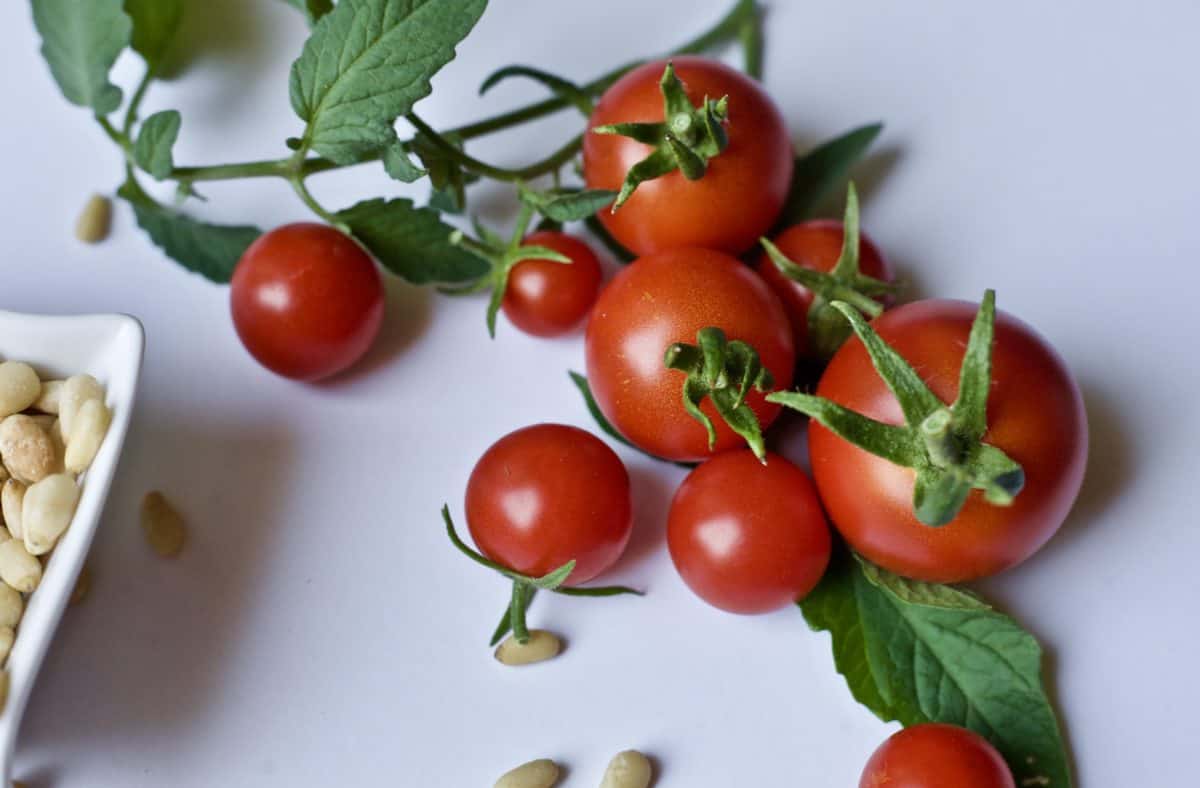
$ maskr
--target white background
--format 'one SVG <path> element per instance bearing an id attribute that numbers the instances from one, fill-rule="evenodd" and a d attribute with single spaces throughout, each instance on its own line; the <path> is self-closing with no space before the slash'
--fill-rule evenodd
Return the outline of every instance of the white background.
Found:
<path id="1" fill-rule="evenodd" d="M 25 1 L 0 4 L 0 59 L 6 107 L 0 130 L 0 307 L 53 313 L 127 311 L 144 320 L 149 340 L 140 408 L 94 553 L 95 586 L 86 605 L 68 611 L 33 697 L 19 746 L 18 777 L 38 786 L 487 786 L 510 765 L 545 755 L 569 765 L 568 786 L 594 786 L 613 752 L 635 746 L 659 759 L 662 786 L 853 786 L 867 756 L 891 730 L 853 702 L 832 665 L 828 636 L 809 633 L 797 611 L 744 619 L 706 608 L 681 585 L 662 548 L 664 513 L 681 472 L 625 452 L 634 482 L 638 527 L 629 553 L 608 580 L 649 588 L 646 599 L 538 599 L 531 620 L 566 635 L 571 648 L 557 662 L 518 672 L 496 666 L 484 644 L 508 593 L 502 581 L 463 559 L 445 542 L 437 512 L 444 499 L 459 513 L 466 476 L 482 449 L 509 430 L 542 420 L 589 424 L 564 371 L 582 366 L 581 337 L 549 342 L 523 337 L 502 320 L 496 341 L 485 338 L 482 301 L 451 301 L 395 284 L 382 337 L 359 371 L 325 386 L 301 386 L 268 375 L 241 351 L 227 315 L 227 293 L 165 261 L 119 207 L 113 239 L 93 249 L 73 241 L 70 227 L 87 194 L 119 183 L 119 161 L 86 112 L 62 102 L 41 60 Z M 993 285 L 1003 307 L 1034 323 L 1063 353 L 1083 384 L 1094 446 L 1082 498 L 1058 537 L 1036 557 L 985 589 L 1047 644 L 1049 674 L 1084 786 L 1194 786 L 1197 553 L 1197 295 L 1200 234 L 1197 159 L 1200 7 L 1193 2 L 838 3 L 778 1 L 769 9 L 767 79 L 802 146 L 875 118 L 889 124 L 872 160 L 859 172 L 867 227 L 912 284 L 910 294 L 974 298 Z M 541 95 L 516 82 L 478 100 L 474 88 L 491 69 L 513 61 L 545 66 L 582 80 L 691 36 L 722 13 L 727 1 L 582 3 L 497 1 L 420 108 L 438 126 L 464 122 Z M 281 141 L 301 128 L 287 103 L 286 72 L 305 35 L 299 16 L 270 0 L 208 0 L 188 23 L 197 66 L 181 81 L 153 89 L 146 110 L 178 107 L 185 115 L 177 162 L 210 163 L 286 155 Z M 269 227 L 309 216 L 281 181 L 208 185 L 202 216 Z M 192 542 L 175 564 L 152 557 L 135 523 L 139 497 L 157 487 L 188 515 Z M 476 154 L 508 165 L 535 159 L 578 126 L 566 117 L 473 145 Z M 317 195 L 332 207 L 401 189 L 371 165 L 312 181 Z M 500 223 L 511 205 L 502 188 L 481 187 L 474 205 Z M 117 71 L 129 84 L 137 65 L 125 58 Z"/>

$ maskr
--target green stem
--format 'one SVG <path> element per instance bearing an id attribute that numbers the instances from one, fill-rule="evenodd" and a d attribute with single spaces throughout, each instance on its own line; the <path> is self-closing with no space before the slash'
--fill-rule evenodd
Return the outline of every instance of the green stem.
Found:
<path id="1" fill-rule="evenodd" d="M 131 148 L 131 142 L 128 136 L 114 127 L 110 121 L 105 117 L 97 115 L 96 120 L 109 138 L 123 150 L 127 155 Z"/>
<path id="2" fill-rule="evenodd" d="M 582 135 L 578 135 L 548 157 L 520 169 L 507 169 L 488 164 L 468 155 L 435 130 L 414 113 L 410 113 L 405 117 L 415 128 L 449 158 L 470 171 L 498 180 L 510 182 L 530 179 L 557 170 L 573 158 L 582 145 Z"/>
<path id="3" fill-rule="evenodd" d="M 328 223 L 345 231 L 343 224 L 337 217 L 322 206 L 310 193 L 302 177 L 296 176 L 289 179 L 296 193 L 308 208 Z"/>
<path id="4" fill-rule="evenodd" d="M 289 179 L 295 175 L 303 178 L 318 173 L 339 168 L 334 162 L 321 158 L 307 159 L 297 165 L 291 157 L 284 159 L 259 161 L 200 167 L 176 167 L 170 177 L 177 180 L 202 181 L 265 177 L 277 177 Z"/>
<path id="5" fill-rule="evenodd" d="M 134 125 L 136 124 L 141 104 L 154 77 L 153 69 L 147 67 L 142 79 L 138 84 L 127 108 L 123 123 L 123 132 L 126 137 L 131 139 Z"/>
<path id="6" fill-rule="evenodd" d="M 525 644 L 530 640 L 530 635 L 526 621 L 526 613 L 528 604 L 532 597 L 527 584 L 519 580 L 514 580 L 510 605 L 510 623 L 513 636 L 521 645 Z"/>

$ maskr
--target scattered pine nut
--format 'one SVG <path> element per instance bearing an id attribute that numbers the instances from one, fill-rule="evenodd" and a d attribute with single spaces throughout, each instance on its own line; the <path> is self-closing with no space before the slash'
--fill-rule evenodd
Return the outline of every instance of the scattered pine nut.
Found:
<path id="1" fill-rule="evenodd" d="M 82 602 L 87 596 L 91 588 L 92 576 L 89 564 L 85 563 L 82 567 L 76 581 L 69 599 L 69 605 L 76 605 Z"/>
<path id="2" fill-rule="evenodd" d="M 617 754 L 610 762 L 601 783 L 600 788 L 649 788 L 653 775 L 653 770 L 649 759 L 643 754 L 635 750 L 627 750 Z"/>
<path id="3" fill-rule="evenodd" d="M 560 772 L 558 765 L 554 761 L 547 759 L 540 759 L 526 763 L 511 770 L 500 777 L 494 784 L 494 788 L 550 788 L 557 783 Z"/>
<path id="4" fill-rule="evenodd" d="M 11 538 L 19 540 L 23 539 L 22 518 L 23 502 L 27 487 L 22 481 L 9 478 L 0 489 L 0 513 Z"/>
<path id="5" fill-rule="evenodd" d="M 49 475 L 55 463 L 55 452 L 52 439 L 35 418 L 24 414 L 16 414 L 7 417 L 0 421 L 0 457 L 11 475 L 28 483 L 32 483 L 40 481 Z"/>
<path id="6" fill-rule="evenodd" d="M 80 492 L 79 488 L 72 476 L 65 474 L 54 474 L 32 485 L 26 491 L 22 507 L 21 526 L 25 548 L 32 556 L 44 555 L 52 549 L 69 525 L 74 515 Z"/>
<path id="7" fill-rule="evenodd" d="M 16 634 L 14 629 L 10 627 L 0 627 L 0 663 L 3 663 L 7 658 L 12 648 Z"/>
<path id="8" fill-rule="evenodd" d="M 83 403 L 77 412 L 66 448 L 64 459 L 65 468 L 70 472 L 80 474 L 90 466 L 104 439 L 111 421 L 111 411 L 101 399 L 92 399 Z"/>
<path id="9" fill-rule="evenodd" d="M 495 658 L 503 664 L 511 666 L 518 666 L 536 663 L 554 658 L 561 652 L 561 641 L 556 635 L 544 630 L 531 630 L 529 639 L 524 645 L 517 641 L 515 637 L 511 635 L 503 641 L 495 651 Z"/>
<path id="10" fill-rule="evenodd" d="M 6 627 L 15 629 L 22 616 L 24 603 L 21 594 L 4 583 L 0 583 L 0 627 Z"/>
<path id="11" fill-rule="evenodd" d="M 68 443 L 75 418 L 83 404 L 88 400 L 97 399 L 103 401 L 105 397 L 105 391 L 99 382 L 92 376 L 84 374 L 73 376 L 65 380 L 60 394 L 59 413 L 64 440 Z"/>
<path id="12" fill-rule="evenodd" d="M 40 396 L 41 384 L 36 372 L 29 365 L 22 362 L 7 361 L 0 364 L 0 419 L 24 411 Z"/>
<path id="13" fill-rule="evenodd" d="M 109 198 L 95 193 L 89 198 L 77 220 L 75 230 L 76 238 L 85 243 L 93 244 L 104 240 L 108 237 L 111 228 L 112 204 Z"/>
<path id="14" fill-rule="evenodd" d="M 186 529 L 182 516 L 173 508 L 158 490 L 146 494 L 141 504 L 141 524 L 147 540 L 151 547 L 162 557 L 175 557 L 182 551 L 186 537 Z"/>
<path id="15" fill-rule="evenodd" d="M 21 593 L 32 593 L 40 583 L 42 576 L 42 566 L 39 560 L 28 552 L 21 540 L 11 539 L 0 542 L 0 580 Z"/>

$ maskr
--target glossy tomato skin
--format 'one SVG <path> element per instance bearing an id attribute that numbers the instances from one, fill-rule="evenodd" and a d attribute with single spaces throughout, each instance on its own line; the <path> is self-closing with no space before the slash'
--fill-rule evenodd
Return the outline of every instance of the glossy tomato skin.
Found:
<path id="1" fill-rule="evenodd" d="M 694 106 L 699 106 L 706 96 L 715 99 L 729 95 L 728 148 L 710 160 L 704 177 L 690 182 L 678 171 L 642 184 L 615 214 L 605 208 L 597 216 L 606 228 L 624 246 L 639 256 L 681 246 L 700 246 L 738 254 L 752 246 L 776 221 L 790 188 L 794 158 L 790 137 L 782 114 L 759 83 L 723 63 L 700 57 L 682 56 L 673 59 L 674 68 Z M 590 118 L 588 128 L 620 122 L 663 122 L 663 99 L 659 84 L 666 62 L 658 60 L 633 69 L 604 92 Z M 653 148 L 625 137 L 590 133 L 583 136 L 584 177 L 589 188 L 619 190 L 630 167 L 647 156 Z"/>
<path id="2" fill-rule="evenodd" d="M 501 307 L 509 321 L 525 333 L 541 337 L 554 337 L 568 332 L 582 321 L 594 304 L 602 279 L 602 271 L 598 258 L 588 245 L 575 237 L 560 232 L 543 231 L 530 234 L 524 241 L 525 245 L 540 245 L 557 251 L 573 260 L 570 264 L 544 260 L 523 260 L 512 267 Z"/>
<path id="3" fill-rule="evenodd" d="M 379 332 L 384 310 L 384 286 L 373 259 L 354 241 L 332 227 L 314 223 L 297 223 L 279 227 L 261 236 L 246 250 L 235 269 L 231 285 L 231 309 L 234 326 L 245 348 L 261 365 L 284 377 L 309 381 L 328 377 L 354 364 L 367 350 Z"/>
<path id="4" fill-rule="evenodd" d="M 467 486 L 465 506 L 471 536 L 482 553 L 496 562 L 529 576 L 542 576 L 574 559 L 577 563 L 566 584 L 573 585 L 587 582 L 614 564 L 626 547 L 633 526 L 629 476 L 622 462 L 606 444 L 585 430 L 558 424 L 538 424 L 511 432 L 491 446 L 476 464 Z"/>
<path id="5" fill-rule="evenodd" d="M 819 581 L 830 561 L 831 535 L 813 484 L 802 470 L 778 455 L 768 454 L 765 466 L 748 450 L 726 452 L 704 462 L 687 477 L 673 498 L 668 521 L 668 543 L 672 560 L 688 587 L 708 603 L 724 611 L 741 614 L 760 614 L 783 608 L 806 596 Z"/>
<path id="6" fill-rule="evenodd" d="M 854 549 L 873 562 L 897 574 L 930 582 L 961 582 L 992 575 L 1020 563 L 1042 546 L 1060 527 L 1078 493 L 1082 481 L 1088 444 L 1086 418 L 1080 390 L 1061 358 L 1032 328 L 1005 313 L 997 312 L 993 350 L 993 381 L 988 400 L 988 431 L 984 438 L 1023 466 L 1026 484 L 1011 506 L 994 506 L 973 490 L 958 517 L 940 529 L 918 522 L 912 510 L 914 472 L 857 448 L 814 422 L 809 428 L 810 455 L 816 484 L 833 523 Z M 935 395 L 949 404 L 957 397 L 959 369 L 978 305 L 960 301 L 926 300 L 888 310 L 871 325 L 917 370 Z M 860 340 L 851 337 L 836 353 L 818 384 L 818 394 L 875 419 L 894 424 L 904 423 L 898 403 L 875 371 Z"/>
<path id="7" fill-rule="evenodd" d="M 831 272 L 840 257 L 844 234 L 841 220 L 817 219 L 791 226 L 776 235 L 772 240 L 782 253 L 799 266 L 822 272 Z M 797 357 L 812 358 L 817 354 L 808 341 L 808 312 L 814 297 L 809 289 L 785 276 L 770 260 L 765 253 L 760 253 L 755 268 L 780 299 L 792 325 Z M 887 282 L 893 281 L 893 270 L 876 245 L 865 234 L 860 234 L 860 273 Z M 879 299 L 886 305 L 887 299 Z"/>
<path id="8" fill-rule="evenodd" d="M 947 724 L 929 723 L 909 727 L 891 736 L 871 756 L 861 777 L 859 788 L 1015 788 L 1015 781 L 1005 761 L 989 742 L 970 730 Z"/>
<path id="9" fill-rule="evenodd" d="M 741 340 L 755 347 L 778 388 L 790 387 L 795 360 L 790 326 L 777 298 L 752 269 L 724 253 L 700 249 L 678 249 L 640 258 L 622 270 L 602 292 L 592 312 L 586 334 L 586 361 L 589 383 L 601 411 L 620 433 L 640 448 L 659 457 L 679 461 L 700 461 L 710 456 L 705 428 L 686 413 L 682 404 L 683 373 L 665 368 L 663 358 L 668 345 L 677 342 L 695 343 L 698 330 L 712 325 L 723 329 L 730 340 Z M 715 453 L 744 446 L 744 441 L 722 421 L 706 398 L 701 407 L 715 423 L 717 431 Z M 746 399 L 765 429 L 777 417 L 778 407 L 765 401 L 763 394 L 753 390 Z"/>

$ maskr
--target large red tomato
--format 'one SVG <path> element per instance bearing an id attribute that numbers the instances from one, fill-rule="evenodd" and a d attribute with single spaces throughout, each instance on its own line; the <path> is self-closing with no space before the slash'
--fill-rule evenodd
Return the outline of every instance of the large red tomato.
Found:
<path id="1" fill-rule="evenodd" d="M 776 221 L 790 188 L 794 156 L 787 126 L 778 108 L 757 82 L 724 64 L 703 57 L 683 56 L 672 59 L 674 68 L 694 106 L 698 106 L 706 96 L 715 100 L 728 95 L 728 148 L 710 160 L 705 175 L 691 182 L 677 171 L 643 183 L 616 213 L 602 209 L 598 218 L 619 242 L 639 256 L 680 246 L 701 246 L 738 254 L 753 245 Z M 659 82 L 667 62 L 658 60 L 633 69 L 604 92 L 591 117 L 587 128 L 623 122 L 662 122 L 665 114 Z M 628 170 L 652 151 L 652 147 L 626 137 L 588 132 L 583 143 L 584 175 L 588 188 L 619 190 Z"/>
<path id="2" fill-rule="evenodd" d="M 815 480 L 831 520 L 853 548 L 869 560 L 899 575 L 932 582 L 960 582 L 991 575 L 1016 565 L 1040 548 L 1061 525 L 1078 493 L 1082 481 L 1088 444 L 1086 418 L 1080 390 L 1061 358 L 1033 329 L 1008 314 L 996 313 L 991 385 L 987 411 L 988 431 L 983 438 L 1024 467 L 1025 486 L 1009 507 L 990 504 L 975 490 L 954 520 L 942 527 L 930 527 L 918 521 L 913 512 L 914 471 L 889 462 L 847 442 L 815 422 L 809 427 L 810 454 Z M 873 322 L 872 327 L 909 362 L 939 399 L 950 404 L 957 398 L 959 371 L 977 306 L 951 300 L 926 300 L 891 309 Z M 904 424 L 899 404 L 873 367 L 862 342 L 852 336 L 834 356 L 819 383 L 817 394 L 875 419 L 892 424 Z"/>
<path id="3" fill-rule="evenodd" d="M 581 240 L 562 232 L 542 231 L 527 236 L 523 243 L 550 248 L 571 258 L 571 264 L 535 259 L 519 261 L 510 271 L 502 304 L 503 311 L 509 320 L 525 333 L 543 337 L 555 336 L 568 332 L 582 321 L 595 301 L 602 278 L 600 263 L 591 248 Z"/>
<path id="4" fill-rule="evenodd" d="M 477 462 L 468 482 L 465 505 L 470 534 L 481 552 L 492 560 L 527 576 L 542 576 L 573 560 L 577 562 L 566 585 L 585 583 L 611 566 L 623 552 L 632 531 L 632 511 L 629 476 L 622 462 L 606 444 L 585 430 L 557 424 L 539 424 L 512 432 L 492 445 Z"/>
<path id="5" fill-rule="evenodd" d="M 687 477 L 676 493 L 669 513 L 668 544 L 673 563 L 688 586 L 699 596 L 716 607 L 733 613 L 752 614 L 769 612 L 791 604 L 807 595 L 818 583 L 830 560 L 831 536 L 813 484 L 802 470 L 778 455 L 768 454 L 765 466 L 748 450 L 725 452 L 703 463 Z"/>
<path id="6" fill-rule="evenodd" d="M 742 340 L 755 348 L 780 389 L 791 385 L 795 359 L 789 323 L 777 298 L 754 272 L 738 260 L 719 252 L 692 248 L 667 251 L 639 259 L 621 271 L 602 292 L 589 320 L 586 338 L 586 363 L 589 382 L 601 411 L 623 436 L 649 453 L 676 461 L 699 461 L 710 456 L 705 428 L 686 413 L 681 399 L 685 374 L 664 367 L 664 352 L 675 342 L 695 343 L 698 330 L 712 325 L 723 330 L 730 340 Z M 715 423 L 717 431 L 716 452 L 743 446 L 743 440 L 721 420 L 707 398 L 701 408 Z M 765 402 L 762 394 L 753 390 L 746 400 L 765 428 L 778 416 L 778 406 Z"/>
<path id="7" fill-rule="evenodd" d="M 782 253 L 797 265 L 821 272 L 830 272 L 840 259 L 843 240 L 843 223 L 837 220 L 817 219 L 790 226 L 771 239 Z M 814 357 L 816 351 L 810 346 L 808 316 L 814 295 L 807 287 L 785 276 L 763 252 L 758 258 L 756 269 L 782 301 L 793 328 L 797 357 Z M 862 274 L 887 282 L 893 279 L 893 271 L 879 249 L 865 234 L 860 234 L 859 265 Z"/>
<path id="8" fill-rule="evenodd" d="M 259 363 L 282 376 L 303 380 L 315 380 L 333 375 L 354 363 L 365 353 L 380 330 L 385 295 L 381 278 L 373 260 L 355 241 L 330 226 L 313 223 L 298 223 L 283 226 L 262 235 L 245 251 L 234 272 L 231 289 L 231 309 L 235 328 L 244 346 Z"/>
<path id="9" fill-rule="evenodd" d="M 952 725 L 929 723 L 906 728 L 887 739 L 870 758 L 860 780 L 860 788 L 1015 788 L 1015 781 L 1005 761 L 988 741 L 972 731 Z"/>

